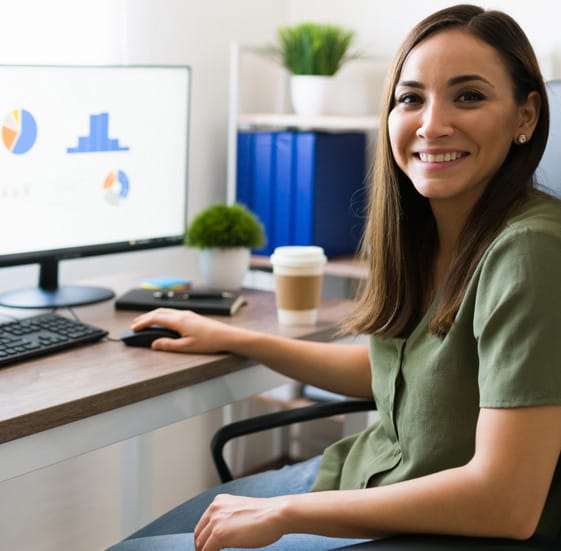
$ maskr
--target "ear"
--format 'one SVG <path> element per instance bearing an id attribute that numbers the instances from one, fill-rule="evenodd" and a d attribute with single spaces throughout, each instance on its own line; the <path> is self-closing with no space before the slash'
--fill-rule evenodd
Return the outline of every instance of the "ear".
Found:
<path id="1" fill-rule="evenodd" d="M 541 95 L 536 91 L 534 91 L 529 94 L 525 103 L 519 106 L 519 122 L 514 141 L 516 141 L 521 134 L 525 135 L 529 139 L 530 139 L 538 122 L 541 108 Z"/>

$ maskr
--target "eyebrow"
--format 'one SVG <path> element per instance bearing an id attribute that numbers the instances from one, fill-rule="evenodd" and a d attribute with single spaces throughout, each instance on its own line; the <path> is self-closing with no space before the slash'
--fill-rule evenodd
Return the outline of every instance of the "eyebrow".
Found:
<path id="1" fill-rule="evenodd" d="M 450 78 L 447 82 L 447 86 L 452 86 L 468 82 L 477 81 L 483 82 L 490 86 L 494 88 L 495 86 L 487 79 L 479 75 L 475 74 L 469 74 L 467 75 L 462 75 Z M 416 88 L 420 89 L 424 89 L 425 85 L 418 81 L 410 80 L 412 81 L 402 81 L 398 82 L 397 86 Z"/>

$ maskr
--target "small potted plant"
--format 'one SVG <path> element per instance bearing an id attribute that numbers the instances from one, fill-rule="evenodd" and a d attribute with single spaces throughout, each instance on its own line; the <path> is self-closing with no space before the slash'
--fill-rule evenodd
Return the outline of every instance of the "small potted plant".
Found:
<path id="1" fill-rule="evenodd" d="M 207 286 L 222 289 L 239 289 L 249 266 L 251 249 L 262 247 L 265 243 L 265 234 L 263 226 L 258 218 L 254 214 L 241 204 L 228 205 L 221 203 L 216 203 L 208 207 L 196 215 L 186 229 L 184 239 L 185 245 L 198 248 L 201 274 Z"/>
<path id="2" fill-rule="evenodd" d="M 279 43 L 264 50 L 265 53 L 277 59 L 291 74 L 290 83 L 291 97 L 294 110 L 297 114 L 310 116 L 322 114 L 325 108 L 325 102 L 327 98 L 326 90 L 330 80 L 339 70 L 345 62 L 359 56 L 349 54 L 349 49 L 355 35 L 354 31 L 348 30 L 335 25 L 306 22 L 291 26 L 280 27 L 277 32 Z"/>

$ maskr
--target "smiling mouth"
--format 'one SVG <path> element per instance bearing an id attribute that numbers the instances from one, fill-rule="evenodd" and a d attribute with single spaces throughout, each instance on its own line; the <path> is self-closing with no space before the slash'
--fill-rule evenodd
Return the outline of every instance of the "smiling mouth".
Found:
<path id="1" fill-rule="evenodd" d="M 434 163 L 438 163 L 454 161 L 467 155 L 463 152 L 451 152 L 435 154 L 423 153 L 421 152 L 417 154 L 420 160 L 424 162 Z"/>

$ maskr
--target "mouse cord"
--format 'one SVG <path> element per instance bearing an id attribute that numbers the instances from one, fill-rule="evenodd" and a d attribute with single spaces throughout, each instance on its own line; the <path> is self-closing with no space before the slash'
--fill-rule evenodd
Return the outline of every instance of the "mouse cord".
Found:
<path id="1" fill-rule="evenodd" d="M 72 307 L 66 307 L 66 308 L 74 320 L 78 321 L 78 322 L 82 323 L 82 322 L 77 314 Z M 56 308 L 55 307 L 54 312 L 56 312 Z"/>
<path id="2" fill-rule="evenodd" d="M 73 319 L 81 323 L 86 323 L 82 321 L 73 308 L 68 306 L 69 307 L 65 307 L 65 308 L 71 315 Z M 111 335 L 107 335 L 103 340 L 106 340 L 112 342 L 120 342 L 121 339 L 118 337 L 112 337 Z M 58 310 L 55 308 L 51 311 L 54 313 Z"/>

